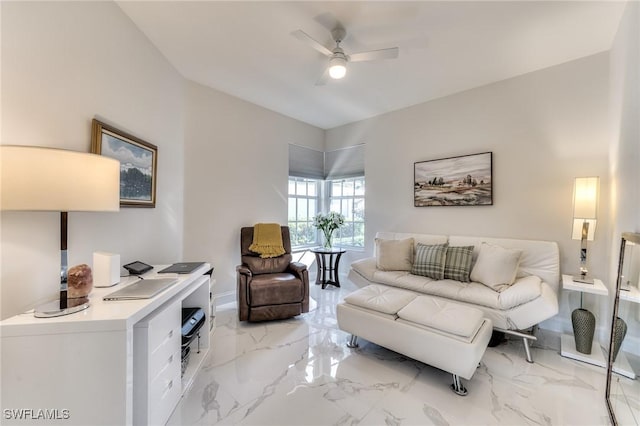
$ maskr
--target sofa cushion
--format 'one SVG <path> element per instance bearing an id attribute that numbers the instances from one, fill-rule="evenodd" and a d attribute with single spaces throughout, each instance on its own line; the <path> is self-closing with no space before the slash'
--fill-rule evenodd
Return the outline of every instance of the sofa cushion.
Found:
<path id="1" fill-rule="evenodd" d="M 440 280 L 444 278 L 444 273 L 446 254 L 448 244 L 443 244 L 431 245 L 417 244 L 415 257 L 411 273 L 415 275 L 425 276 L 434 279 Z"/>
<path id="2" fill-rule="evenodd" d="M 351 265 L 351 269 L 366 279 L 370 281 L 374 281 L 374 274 L 378 271 L 375 258 L 365 258 L 354 261 Z"/>
<path id="3" fill-rule="evenodd" d="M 372 282 L 414 291 L 423 294 L 432 295 L 466 303 L 483 306 L 499 310 L 508 310 L 531 301 L 541 296 L 542 288 L 542 283 L 539 277 L 531 276 L 519 278 L 503 292 L 497 292 L 482 284 L 477 282 L 464 283 L 453 280 L 434 280 L 426 277 L 414 275 L 404 271 L 378 271 L 373 273 Z"/>
<path id="4" fill-rule="evenodd" d="M 481 310 L 435 298 L 424 296 L 419 296 L 409 303 L 398 312 L 398 317 L 408 321 L 436 329 L 451 334 L 463 337 L 470 337 L 477 332 L 483 321 L 483 314 Z"/>
<path id="5" fill-rule="evenodd" d="M 501 309 L 510 309 L 521 305 L 531 301 L 541 296 L 542 290 L 542 282 L 540 278 L 536 276 L 526 276 L 528 277 L 517 278 L 514 283 L 503 291 L 499 293 L 499 305 Z"/>
<path id="6" fill-rule="evenodd" d="M 470 275 L 474 246 L 456 246 L 458 247 L 448 246 L 446 253 L 444 273 L 444 278 L 465 282 L 470 282 Z"/>
<path id="7" fill-rule="evenodd" d="M 372 284 L 356 291 L 350 294 L 344 298 L 345 302 L 360 307 L 387 314 L 395 314 L 419 295 L 409 291 Z"/>
<path id="8" fill-rule="evenodd" d="M 481 283 L 498 292 L 502 291 L 509 287 L 515 280 L 522 251 L 517 249 L 509 249 L 495 245 L 482 242 L 476 263 L 473 268 L 470 275 L 471 280 Z"/>
<path id="9" fill-rule="evenodd" d="M 376 260 L 376 265 L 378 269 L 385 271 L 397 270 L 404 271 L 410 271 L 412 267 L 414 252 L 414 242 L 413 238 L 409 238 L 400 240 L 390 240 L 375 238 Z"/>

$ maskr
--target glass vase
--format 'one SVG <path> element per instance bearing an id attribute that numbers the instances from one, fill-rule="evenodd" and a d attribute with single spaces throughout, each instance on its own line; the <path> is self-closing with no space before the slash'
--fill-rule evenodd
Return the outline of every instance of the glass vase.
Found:
<path id="1" fill-rule="evenodd" d="M 333 231 L 325 230 L 323 231 L 324 235 L 324 243 L 323 247 L 326 249 L 331 249 L 332 247 L 332 243 Z"/>

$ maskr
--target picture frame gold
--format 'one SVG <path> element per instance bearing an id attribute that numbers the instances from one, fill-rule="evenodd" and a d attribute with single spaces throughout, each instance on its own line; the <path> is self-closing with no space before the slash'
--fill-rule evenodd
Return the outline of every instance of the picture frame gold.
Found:
<path id="1" fill-rule="evenodd" d="M 97 154 L 106 156 L 120 161 L 120 207 L 133 207 L 154 208 L 156 203 L 157 169 L 157 156 L 158 150 L 157 146 L 96 119 L 92 119 L 91 152 Z"/>

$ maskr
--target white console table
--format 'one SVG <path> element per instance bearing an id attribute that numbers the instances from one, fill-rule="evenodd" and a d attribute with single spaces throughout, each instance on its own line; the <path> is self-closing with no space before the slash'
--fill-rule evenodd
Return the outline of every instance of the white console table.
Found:
<path id="1" fill-rule="evenodd" d="M 179 281 L 152 299 L 119 301 L 102 301 L 103 296 L 133 281 L 129 277 L 111 288 L 94 288 L 90 296 L 91 306 L 86 310 L 70 315 L 52 318 L 35 318 L 32 313 L 20 314 L 0 322 L 1 350 L 1 410 L 4 424 L 46 424 L 105 425 L 164 424 L 175 407 L 183 392 L 189 387 L 209 348 L 209 330 L 212 321 L 210 299 L 210 277 L 204 274 L 211 269 L 209 264 L 205 264 L 189 275 L 159 274 L 163 277 L 176 277 Z M 205 310 L 205 323 L 201 329 L 200 350 L 192 346 L 189 364 L 184 376 L 180 379 L 181 307 L 199 307 Z M 31 417 L 21 420 L 6 417 L 6 410 L 32 410 Z M 35 418 L 43 410 L 59 419 L 53 422 Z M 143 275 L 146 279 L 156 277 L 162 265 Z"/>

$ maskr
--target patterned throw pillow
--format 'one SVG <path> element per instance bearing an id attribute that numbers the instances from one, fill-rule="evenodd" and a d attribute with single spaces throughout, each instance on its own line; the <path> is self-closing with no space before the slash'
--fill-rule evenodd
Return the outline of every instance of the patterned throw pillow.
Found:
<path id="1" fill-rule="evenodd" d="M 444 277 L 445 261 L 448 243 L 436 245 L 426 245 L 418 243 L 416 249 L 416 253 L 411 272 L 412 274 L 424 276 L 441 281 Z"/>
<path id="2" fill-rule="evenodd" d="M 470 276 L 473 252 L 474 246 L 449 246 L 446 252 L 446 256 L 444 272 L 444 279 L 450 279 L 462 282 L 470 282 Z"/>

